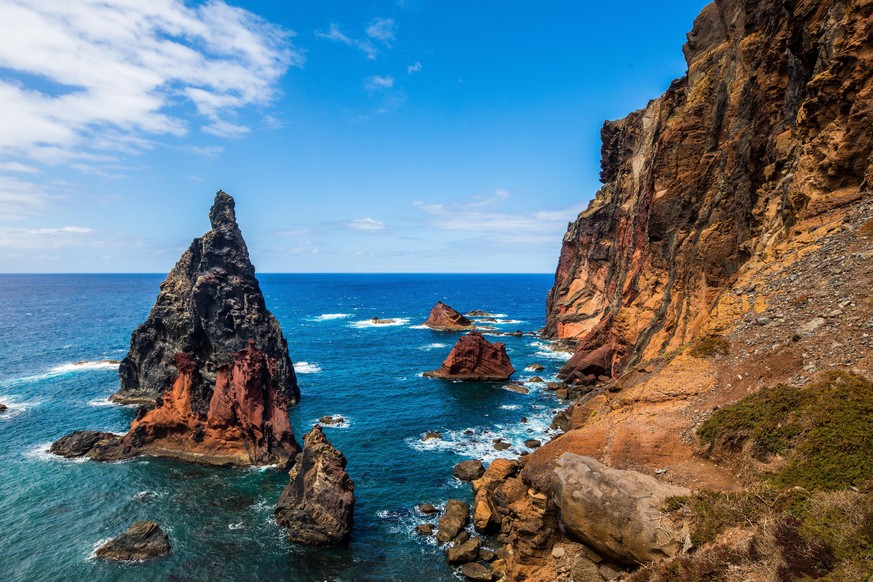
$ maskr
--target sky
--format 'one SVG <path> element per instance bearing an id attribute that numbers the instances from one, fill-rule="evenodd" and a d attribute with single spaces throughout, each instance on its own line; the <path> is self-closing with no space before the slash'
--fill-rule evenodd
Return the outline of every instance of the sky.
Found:
<path id="1" fill-rule="evenodd" d="M 208 209 L 218 188 L 235 196 L 238 220 L 258 272 L 555 272 L 563 233 L 599 189 L 600 128 L 604 120 L 620 118 L 658 96 L 687 69 L 680 47 L 705 1 L 540 1 L 359 0 L 199 2 L 176 0 L 0 0 L 0 225 L 0 272 L 168 272 L 192 239 L 209 229 Z"/>

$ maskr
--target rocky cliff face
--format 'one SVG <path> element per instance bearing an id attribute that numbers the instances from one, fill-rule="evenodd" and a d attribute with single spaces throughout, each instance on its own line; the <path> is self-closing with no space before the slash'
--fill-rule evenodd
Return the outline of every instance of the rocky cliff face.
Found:
<path id="1" fill-rule="evenodd" d="M 487 382 L 498 382 L 507 380 L 515 371 L 506 352 L 505 344 L 497 342 L 491 343 L 483 337 L 481 333 L 473 331 L 459 338 L 440 368 L 424 373 L 424 376 L 445 379 Z"/>
<path id="2" fill-rule="evenodd" d="M 276 521 L 287 529 L 289 541 L 309 545 L 337 545 L 345 541 L 352 527 L 355 501 L 353 482 L 345 471 L 346 458 L 329 443 L 320 426 L 316 425 L 304 438 L 304 449 L 297 459 L 290 473 L 290 481 L 281 494 L 275 510 Z"/>
<path id="3" fill-rule="evenodd" d="M 583 351 L 609 344 L 616 345 L 616 369 L 678 347 L 699 332 L 712 306 L 749 260 L 778 260 L 778 243 L 791 235 L 796 224 L 870 195 L 873 184 L 873 106 L 871 102 L 873 62 L 873 3 L 869 0 L 718 0 L 701 11 L 684 47 L 689 73 L 673 83 L 664 95 L 621 120 L 604 124 L 602 131 L 602 189 L 565 234 L 554 285 L 548 297 L 546 336 L 577 339 Z"/>
<path id="4" fill-rule="evenodd" d="M 111 399 L 118 402 L 153 405 L 158 398 L 171 387 L 177 374 L 175 355 L 179 353 L 191 354 L 200 374 L 191 387 L 191 409 L 203 417 L 209 412 L 212 387 L 216 384 L 219 369 L 233 363 L 233 354 L 245 348 L 249 340 L 253 340 L 261 352 L 274 363 L 277 384 L 291 405 L 299 400 L 299 390 L 285 340 L 277 320 L 267 309 L 242 235 L 236 222 L 233 197 L 219 190 L 209 214 L 212 229 L 200 238 L 195 239 L 160 286 L 161 290 L 149 316 L 131 335 L 130 350 L 119 366 L 120 389 Z"/>

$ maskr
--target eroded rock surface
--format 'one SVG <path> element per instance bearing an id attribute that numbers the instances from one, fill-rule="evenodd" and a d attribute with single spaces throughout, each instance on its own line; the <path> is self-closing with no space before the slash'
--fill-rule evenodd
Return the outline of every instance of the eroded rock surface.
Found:
<path id="1" fill-rule="evenodd" d="M 243 349 L 251 339 L 265 356 L 274 362 L 276 384 L 291 405 L 299 400 L 297 380 L 279 324 L 266 307 L 245 243 L 236 221 L 234 199 L 229 195 L 219 190 L 209 214 L 212 230 L 194 240 L 162 283 L 159 295 L 147 319 L 131 335 L 130 350 L 119 366 L 120 390 L 111 397 L 115 402 L 154 405 L 158 398 L 172 386 L 177 374 L 174 357 L 179 353 L 192 354 L 199 371 L 199 382 L 191 387 L 191 406 L 195 413 L 206 414 L 210 406 L 211 388 L 215 386 L 219 370 L 233 363 L 233 354 Z"/>
<path id="2" fill-rule="evenodd" d="M 168 537 L 158 524 L 148 521 L 140 521 L 132 525 L 122 533 L 97 549 L 95 553 L 98 558 L 108 560 L 132 562 L 144 561 L 149 559 L 166 555 L 172 550 Z"/>
<path id="3" fill-rule="evenodd" d="M 506 381 L 515 371 L 506 352 L 505 344 L 499 342 L 491 343 L 483 337 L 481 333 L 473 331 L 458 339 L 448 356 L 439 369 L 424 373 L 425 376 L 446 379 L 489 382 Z"/>
<path id="4" fill-rule="evenodd" d="M 423 324 L 432 329 L 440 331 L 454 331 L 459 330 L 472 329 L 473 325 L 472 321 L 455 310 L 451 307 L 439 301 L 433 308 L 430 313 L 428 318 Z"/>
<path id="5" fill-rule="evenodd" d="M 352 527 L 355 502 L 353 482 L 345 471 L 347 461 L 341 453 L 329 443 L 320 426 L 316 425 L 304 438 L 304 447 L 290 472 L 290 482 L 281 493 L 275 511 L 276 521 L 287 530 L 289 540 L 298 543 L 321 546 L 341 544 L 346 540 Z"/>

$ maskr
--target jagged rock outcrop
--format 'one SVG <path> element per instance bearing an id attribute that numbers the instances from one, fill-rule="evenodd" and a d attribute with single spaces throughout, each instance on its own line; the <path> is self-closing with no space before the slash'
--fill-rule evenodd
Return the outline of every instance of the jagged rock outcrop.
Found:
<path id="1" fill-rule="evenodd" d="M 141 521 L 135 523 L 122 533 L 97 549 L 94 554 L 101 559 L 118 561 L 135 562 L 144 561 L 149 559 L 166 555 L 172 550 L 168 537 L 158 524 L 148 521 Z"/>
<path id="2" fill-rule="evenodd" d="M 434 330 L 443 331 L 454 331 L 472 329 L 473 325 L 472 321 L 449 306 L 439 301 L 431 310 L 428 319 L 422 324 Z"/>
<path id="3" fill-rule="evenodd" d="M 164 282 L 162 290 L 148 320 L 132 333 L 131 350 L 121 365 L 122 390 L 119 397 L 122 401 L 155 399 L 155 408 L 140 407 L 128 433 L 122 436 L 83 430 L 63 438 L 53 445 L 51 451 L 65 456 L 87 456 L 96 460 L 114 460 L 144 454 L 212 464 L 260 465 L 273 464 L 288 466 L 299 451 L 288 418 L 288 407 L 297 401 L 299 393 L 286 342 L 274 317 L 267 311 L 244 242 L 235 220 L 233 198 L 220 191 L 209 214 L 214 229 L 193 243 Z"/>
<path id="4" fill-rule="evenodd" d="M 160 396 L 172 386 L 177 373 L 174 356 L 179 353 L 191 354 L 199 369 L 199 377 L 191 392 L 191 406 L 196 413 L 206 415 L 210 405 L 211 392 L 220 369 L 233 363 L 233 353 L 241 351 L 251 339 L 263 354 L 274 362 L 276 383 L 291 405 L 299 401 L 299 388 L 284 338 L 277 320 L 267 309 L 243 238 L 236 221 L 234 199 L 229 195 L 219 190 L 209 214 L 212 230 L 193 241 L 161 285 L 161 290 L 147 319 L 131 335 L 130 350 L 119 366 L 120 390 L 110 398 L 115 402 L 153 405 Z"/>
<path id="5" fill-rule="evenodd" d="M 290 482 L 281 493 L 275 511 L 276 521 L 287 530 L 289 540 L 297 543 L 320 546 L 340 544 L 346 540 L 352 527 L 355 502 L 353 482 L 345 471 L 347 461 L 343 455 L 328 442 L 319 425 L 315 426 L 304 438 L 304 447 L 290 472 Z"/>
<path id="6" fill-rule="evenodd" d="M 506 352 L 505 344 L 497 342 L 491 343 L 483 337 L 481 333 L 473 331 L 459 338 L 440 368 L 436 370 L 425 372 L 423 376 L 445 379 L 488 382 L 506 381 L 515 371 Z"/>
<path id="7" fill-rule="evenodd" d="M 565 453 L 558 461 L 555 473 L 558 479 L 558 486 L 553 497 L 560 511 L 561 526 L 566 535 L 579 539 L 604 556 L 618 562 L 633 565 L 675 556 L 681 551 L 689 538 L 688 527 L 663 515 L 663 508 L 667 498 L 691 495 L 689 489 L 662 483 L 653 477 L 636 472 L 612 469 L 589 457 Z"/>
<path id="8" fill-rule="evenodd" d="M 0 413 L 4 412 L 9 409 L 8 408 L 7 406 L 1 403 L 0 404 Z"/>
<path id="9" fill-rule="evenodd" d="M 687 75 L 673 82 L 665 94 L 622 120 L 605 123 L 602 130 L 602 189 L 565 234 L 554 286 L 548 297 L 546 337 L 578 339 L 580 351 L 611 344 L 616 347 L 616 369 L 670 350 L 688 341 L 699 331 L 712 305 L 750 258 L 778 259 L 778 242 L 790 235 L 796 223 L 867 196 L 873 188 L 873 52 L 873 2 L 869 0 L 778 1 L 720 0 L 707 6 L 696 20 L 683 49 L 688 65 Z"/>

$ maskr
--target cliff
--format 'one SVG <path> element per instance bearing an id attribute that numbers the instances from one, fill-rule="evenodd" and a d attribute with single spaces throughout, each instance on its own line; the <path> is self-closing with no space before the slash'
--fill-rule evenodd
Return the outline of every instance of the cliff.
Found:
<path id="1" fill-rule="evenodd" d="M 834 579 L 864 579 L 869 566 L 828 529 L 852 531 L 864 541 L 871 536 L 853 528 L 849 504 L 870 516 L 872 467 L 867 461 L 873 445 L 854 428 L 873 421 L 863 402 L 873 373 L 873 296 L 873 163 L 873 0 L 776 1 L 720 0 L 702 10 L 684 48 L 689 72 L 646 108 L 603 126 L 602 189 L 565 234 L 554 285 L 548 296 L 546 335 L 576 345 L 576 354 L 561 371 L 574 402 L 554 420 L 565 432 L 526 456 L 519 475 L 494 491 L 489 503 L 505 518 L 499 528 L 509 580 L 613 579 L 637 568 L 628 564 L 633 547 L 612 548 L 616 518 L 641 533 L 648 522 L 631 506 L 614 515 L 579 514 L 566 500 L 585 500 L 582 473 L 569 480 L 561 464 L 568 454 L 590 458 L 611 469 L 637 473 L 693 492 L 675 508 L 654 503 L 659 527 L 670 521 L 673 550 L 633 561 L 661 561 L 636 571 L 630 579 L 797 579 L 833 573 Z M 813 509 L 795 515 L 774 500 L 793 495 Z M 733 510 L 741 519 L 717 521 L 712 515 Z M 800 407 L 816 394 L 842 394 Z M 831 516 L 827 526 L 821 526 L 822 511 Z"/>
<path id="2" fill-rule="evenodd" d="M 873 31 L 871 16 L 873 5 L 867 0 L 790 1 L 719 0 L 703 8 L 683 48 L 688 67 L 687 75 L 673 82 L 665 94 L 622 120 L 605 123 L 602 130 L 602 190 L 566 232 L 552 290 L 548 294 L 546 337 L 575 339 L 583 351 L 614 343 L 617 348 L 617 369 L 671 350 L 689 341 L 701 330 L 712 307 L 750 260 L 765 262 L 780 259 L 778 245 L 791 235 L 797 223 L 868 196 L 873 188 L 871 86 Z"/>
<path id="3" fill-rule="evenodd" d="M 199 370 L 198 382 L 192 386 L 192 409 L 199 414 L 207 414 L 211 394 L 219 369 L 233 362 L 233 354 L 245 348 L 249 340 L 253 340 L 261 351 L 275 363 L 277 385 L 292 405 L 299 401 L 299 391 L 295 374 L 278 321 L 267 309 L 243 238 L 235 218 L 235 203 L 230 195 L 219 190 L 209 214 L 212 230 L 194 240 L 162 283 L 158 297 L 148 317 L 131 335 L 130 350 L 119 366 L 120 390 L 110 398 L 116 402 L 152 405 L 172 384 L 176 376 L 175 353 L 191 353 Z"/>

